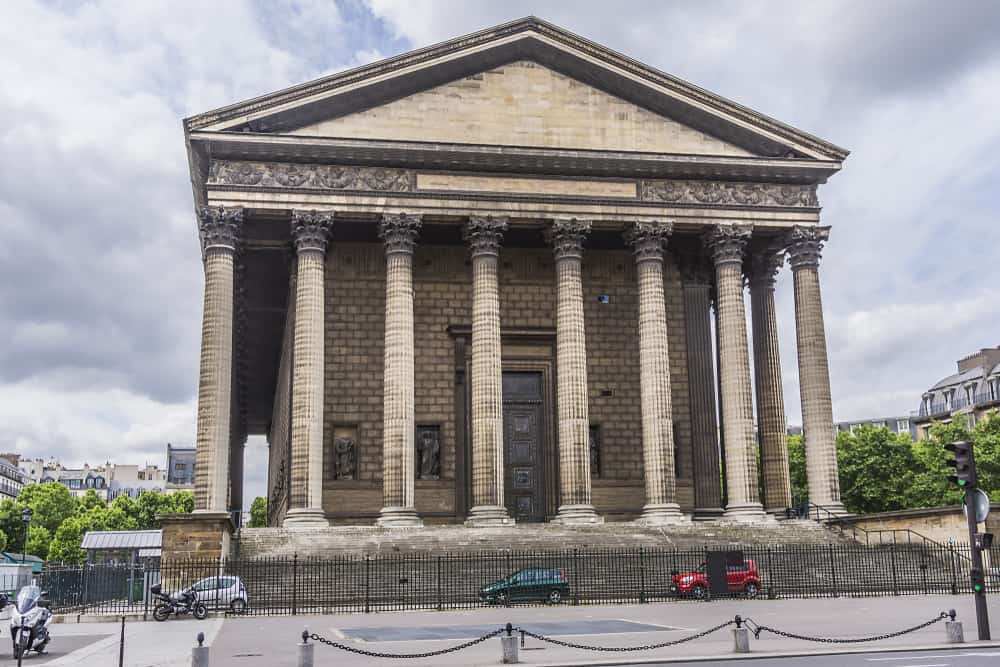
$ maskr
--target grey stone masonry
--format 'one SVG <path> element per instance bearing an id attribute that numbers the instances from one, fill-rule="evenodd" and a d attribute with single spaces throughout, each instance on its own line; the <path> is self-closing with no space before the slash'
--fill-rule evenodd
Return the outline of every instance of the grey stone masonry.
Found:
<path id="1" fill-rule="evenodd" d="M 765 517 L 759 497 L 749 356 L 744 300 L 742 263 L 744 251 L 752 232 L 752 226 L 748 224 L 719 224 L 705 232 L 705 242 L 715 263 L 719 330 L 720 383 L 726 464 L 727 496 L 725 518 L 740 520 L 755 520 Z"/>
<path id="2" fill-rule="evenodd" d="M 557 432 L 561 498 L 555 521 L 561 523 L 596 523 L 600 520 L 592 504 L 589 444 L 589 420 L 586 347 L 581 274 L 583 243 L 591 228 L 591 222 L 577 219 L 560 219 L 553 222 L 547 233 L 555 253 L 557 304 L 556 339 L 557 369 Z"/>
<path id="3" fill-rule="evenodd" d="M 386 284 L 383 425 L 383 505 L 378 521 L 381 526 L 418 526 L 422 524 L 414 506 L 415 465 L 414 358 L 413 296 L 412 260 L 416 239 L 421 223 L 420 216 L 401 213 L 383 215 L 379 232 L 385 243 L 386 257 Z"/>
<path id="4" fill-rule="evenodd" d="M 829 236 L 829 227 L 796 226 L 787 236 L 787 250 L 794 280 L 794 295 L 800 391 L 808 484 L 810 501 L 836 513 L 845 512 L 840 496 L 826 341 L 818 268 L 823 245 Z"/>
<path id="5" fill-rule="evenodd" d="M 626 231 L 625 238 L 634 251 L 639 295 L 640 392 L 642 413 L 642 437 L 646 501 L 640 521 L 646 523 L 664 523 L 677 522 L 683 519 L 676 498 L 675 446 L 673 435 L 670 365 L 663 274 L 664 250 L 673 228 L 670 222 L 643 222 L 634 222 Z"/>
<path id="6" fill-rule="evenodd" d="M 713 519 L 722 515 L 722 492 L 720 476 L 720 450 L 718 432 L 716 397 L 716 376 L 714 366 L 711 302 L 712 269 L 702 256 L 694 256 L 681 263 L 683 280 L 685 317 L 687 325 L 688 371 L 691 396 L 692 442 L 694 465 L 694 519 Z"/>
<path id="7" fill-rule="evenodd" d="M 201 512 L 226 512 L 228 508 L 230 433 L 233 368 L 234 257 L 243 220 L 243 210 L 239 208 L 203 207 L 198 213 L 204 260 L 205 284 L 200 363 L 195 466 L 195 510 Z"/>
<path id="8" fill-rule="evenodd" d="M 297 256 L 293 350 L 291 432 L 291 470 L 290 507 L 284 519 L 285 526 L 328 525 L 323 508 L 323 456 L 324 434 L 323 406 L 325 335 L 325 252 L 334 217 L 330 212 L 292 210 L 291 233 Z"/>
<path id="9" fill-rule="evenodd" d="M 504 451 L 500 311 L 497 266 L 501 240 L 508 223 L 506 218 L 472 216 L 464 229 L 472 260 L 473 284 L 471 363 L 472 485 L 472 505 L 467 525 L 514 525 L 504 505 Z"/>
<path id="10" fill-rule="evenodd" d="M 783 263 L 783 253 L 775 247 L 754 256 L 749 278 L 751 301 L 755 382 L 757 401 L 757 421 L 761 453 L 760 457 L 764 486 L 764 506 L 767 513 L 782 514 L 791 504 L 791 488 L 787 449 L 787 427 L 784 409 L 774 294 L 775 278 Z"/>

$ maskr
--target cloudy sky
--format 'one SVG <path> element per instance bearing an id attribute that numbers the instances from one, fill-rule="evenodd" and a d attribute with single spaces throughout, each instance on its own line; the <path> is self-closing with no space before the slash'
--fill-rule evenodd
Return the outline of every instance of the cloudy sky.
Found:
<path id="1" fill-rule="evenodd" d="M 91 2 L 9 0 L 0 16 L 0 117 L 7 118 L 0 136 L 0 449 L 32 456 L 58 456 L 65 462 L 163 462 L 166 441 L 187 445 L 193 440 L 202 278 L 180 118 L 531 13 L 852 150 L 843 171 L 819 191 L 825 222 L 835 227 L 822 267 L 836 419 L 906 414 L 918 405 L 921 391 L 954 369 L 955 360 L 981 347 L 1000 345 L 1000 188 L 1000 4 L 984 0 L 950 3 L 946 12 L 938 2 L 665 2 L 370 0 Z M 790 276 L 778 284 L 787 417 L 799 421 Z M 265 445 L 255 437 L 248 450 L 248 498 L 263 491 Z"/>

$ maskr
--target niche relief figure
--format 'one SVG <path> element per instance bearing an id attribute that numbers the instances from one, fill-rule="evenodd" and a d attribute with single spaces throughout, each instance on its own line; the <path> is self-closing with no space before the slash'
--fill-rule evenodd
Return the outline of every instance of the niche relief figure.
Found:
<path id="1" fill-rule="evenodd" d="M 426 480 L 436 480 L 440 478 L 440 426 L 418 426 L 416 436 L 416 471 L 417 479 Z"/>
<path id="2" fill-rule="evenodd" d="M 333 471 L 332 478 L 336 480 L 352 480 L 357 479 L 357 446 L 356 427 L 334 427 L 331 459 Z"/>
<path id="3" fill-rule="evenodd" d="M 591 477 L 598 478 L 601 476 L 600 463 L 601 465 L 600 454 L 600 425 L 591 425 L 589 428 L 589 443 L 590 471 Z"/>

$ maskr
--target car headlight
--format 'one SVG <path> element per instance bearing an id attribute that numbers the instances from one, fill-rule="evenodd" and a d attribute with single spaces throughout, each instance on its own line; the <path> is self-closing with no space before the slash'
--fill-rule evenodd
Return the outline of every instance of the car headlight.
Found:
<path id="1" fill-rule="evenodd" d="M 685 576 L 680 579 L 681 583 L 686 584 L 693 582 L 695 578 L 692 576 Z"/>

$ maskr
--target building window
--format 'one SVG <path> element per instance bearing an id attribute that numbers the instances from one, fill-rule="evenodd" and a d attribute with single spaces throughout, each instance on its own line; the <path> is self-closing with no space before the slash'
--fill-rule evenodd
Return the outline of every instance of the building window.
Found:
<path id="1" fill-rule="evenodd" d="M 903 419 L 897 421 L 897 433 L 909 433 L 910 429 L 909 420 Z"/>
<path id="2" fill-rule="evenodd" d="M 874 427 L 883 428 L 887 428 L 887 422 L 885 421 L 877 421 L 873 422 Z"/>

